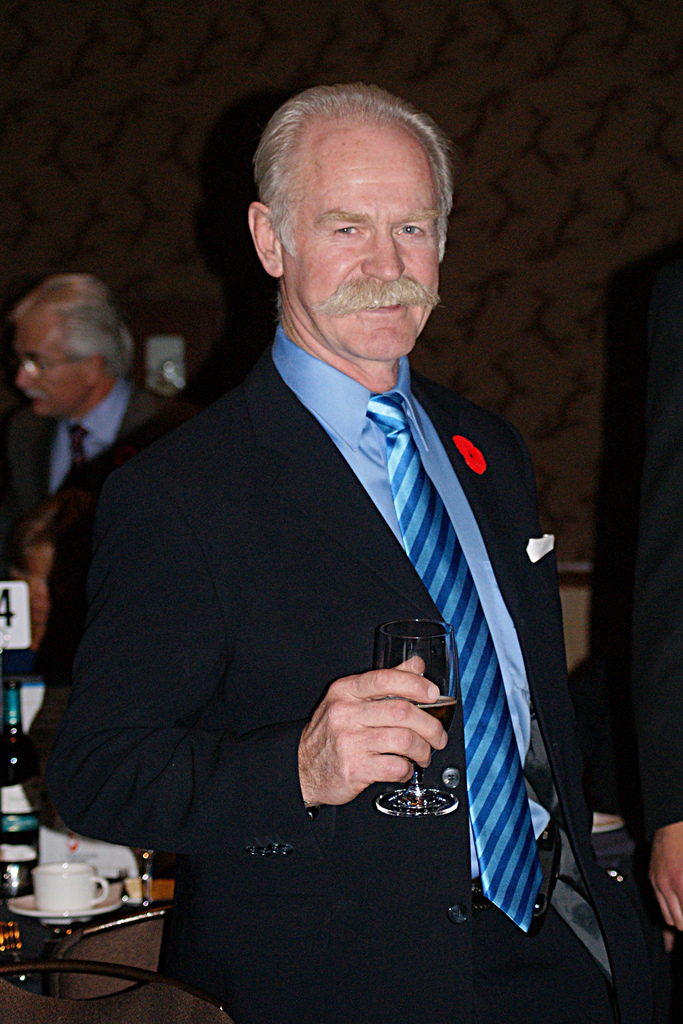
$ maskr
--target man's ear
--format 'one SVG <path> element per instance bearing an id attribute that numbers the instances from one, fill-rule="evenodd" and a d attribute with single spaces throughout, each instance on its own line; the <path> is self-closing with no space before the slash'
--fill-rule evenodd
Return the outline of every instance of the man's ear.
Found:
<path id="1" fill-rule="evenodd" d="M 274 231 L 270 209 L 265 205 L 259 202 L 254 202 L 249 206 L 248 217 L 249 226 L 257 253 L 267 273 L 276 278 L 280 278 L 283 274 L 282 246 Z"/>
<path id="2" fill-rule="evenodd" d="M 94 384 L 98 382 L 103 378 L 111 376 L 108 370 L 105 358 L 99 354 L 93 354 L 82 359 L 79 364 L 81 368 L 81 372 L 86 378 L 89 383 Z"/>

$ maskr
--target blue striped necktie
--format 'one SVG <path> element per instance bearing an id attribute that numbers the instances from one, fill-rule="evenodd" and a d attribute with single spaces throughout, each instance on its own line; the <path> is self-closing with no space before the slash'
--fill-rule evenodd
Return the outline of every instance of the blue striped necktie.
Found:
<path id="1" fill-rule="evenodd" d="M 453 624 L 458 652 L 463 706 L 468 795 L 471 821 L 484 894 L 526 932 L 529 928 L 535 900 L 542 877 L 518 751 L 498 660 L 472 576 L 440 494 L 425 471 L 398 393 L 371 397 L 367 414 L 386 435 L 388 474 L 399 524 L 408 555 L 444 619 Z"/>

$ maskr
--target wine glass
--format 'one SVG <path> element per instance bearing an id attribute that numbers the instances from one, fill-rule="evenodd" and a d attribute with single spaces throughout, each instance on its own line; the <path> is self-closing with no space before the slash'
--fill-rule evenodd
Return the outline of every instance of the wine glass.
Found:
<path id="1" fill-rule="evenodd" d="M 378 626 L 375 660 L 375 668 L 393 668 L 417 656 L 424 662 L 424 671 L 420 673 L 438 686 L 441 694 L 434 703 L 414 702 L 418 707 L 437 718 L 448 732 L 455 711 L 459 688 L 458 663 L 453 627 L 448 623 L 432 620 L 414 619 L 391 622 Z M 413 762 L 413 776 L 407 787 L 379 795 L 374 801 L 377 809 L 384 814 L 395 816 L 445 815 L 457 809 L 458 800 L 453 794 L 422 786 L 423 769 Z"/>

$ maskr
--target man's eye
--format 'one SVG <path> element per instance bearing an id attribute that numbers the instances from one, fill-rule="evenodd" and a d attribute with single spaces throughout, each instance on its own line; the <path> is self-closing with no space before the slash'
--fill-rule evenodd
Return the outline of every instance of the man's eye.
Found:
<path id="1" fill-rule="evenodd" d="M 337 233 L 345 234 L 346 235 L 350 235 L 354 233 L 355 229 L 353 226 L 345 226 L 337 229 Z"/>
<path id="2" fill-rule="evenodd" d="M 405 225 L 402 229 L 402 233 L 413 235 L 418 234 L 420 229 L 414 225 Z"/>

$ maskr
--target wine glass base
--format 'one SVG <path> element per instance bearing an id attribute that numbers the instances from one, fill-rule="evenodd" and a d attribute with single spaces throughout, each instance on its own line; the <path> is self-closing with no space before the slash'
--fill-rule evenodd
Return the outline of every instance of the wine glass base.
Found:
<path id="1" fill-rule="evenodd" d="M 444 793 L 435 789 L 427 789 L 421 790 L 419 796 L 415 796 L 408 790 L 404 789 L 382 794 L 375 798 L 374 804 L 377 810 L 384 814 L 395 816 L 415 817 L 420 816 L 442 816 L 448 814 L 457 809 L 459 803 L 458 798 L 451 794 Z"/>

